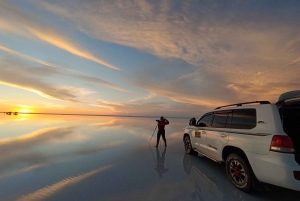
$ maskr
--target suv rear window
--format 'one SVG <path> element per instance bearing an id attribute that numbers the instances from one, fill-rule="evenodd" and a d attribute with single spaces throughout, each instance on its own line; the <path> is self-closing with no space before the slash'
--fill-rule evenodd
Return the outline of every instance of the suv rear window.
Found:
<path id="1" fill-rule="evenodd" d="M 256 110 L 254 109 L 235 109 L 237 110 L 233 110 L 233 112 L 231 124 L 231 128 L 238 129 L 251 129 L 255 127 L 256 127 Z"/>
<path id="2" fill-rule="evenodd" d="M 231 123 L 231 119 L 232 113 L 227 112 L 223 113 L 225 112 L 221 113 L 215 113 L 212 125 L 212 127 L 221 128 L 227 128 L 225 127 L 230 128 L 231 126 L 230 127 Z"/>

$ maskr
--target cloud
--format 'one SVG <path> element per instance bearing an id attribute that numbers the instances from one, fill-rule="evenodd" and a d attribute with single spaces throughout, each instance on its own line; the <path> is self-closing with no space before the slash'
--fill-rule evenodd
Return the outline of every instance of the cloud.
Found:
<path id="1" fill-rule="evenodd" d="M 108 165 L 93 170 L 89 172 L 70 177 L 69 177 L 57 182 L 57 183 L 50 185 L 49 185 L 34 192 L 23 196 L 16 200 L 19 201 L 23 201 L 32 200 L 30 201 L 45 199 L 57 193 L 67 187 L 71 185 L 75 185 L 94 175 L 98 173 L 106 170 L 114 166 L 112 165 Z"/>
<path id="2" fill-rule="evenodd" d="M 143 70 L 138 71 L 132 75 L 131 79 L 134 84 L 151 92 L 152 93 L 168 98 L 176 102 L 185 104 L 198 105 L 209 107 L 215 107 L 218 105 L 224 105 L 233 100 L 238 98 L 236 91 L 226 87 L 227 81 L 222 76 L 202 68 L 203 69 L 198 69 L 183 61 L 174 60 L 174 61 L 167 62 L 170 64 L 152 63 L 148 67 L 144 66 Z M 218 100 L 218 96 L 223 97 L 222 100 Z M 153 79 L 146 79 L 150 77 Z"/>
<path id="3" fill-rule="evenodd" d="M 31 171 L 38 168 L 42 167 L 46 164 L 37 164 L 27 167 L 12 171 L 9 172 L 4 174 L 0 174 L 0 180 L 4 179 L 8 177 L 14 176 L 18 174 L 24 173 L 30 171 Z"/>
<path id="4" fill-rule="evenodd" d="M 150 93 L 146 95 L 141 97 L 135 98 L 128 101 L 131 103 L 145 101 L 149 100 L 157 96 L 157 95 L 153 93 Z"/>
<path id="5" fill-rule="evenodd" d="M 75 55 L 95 62 L 107 67 L 111 68 L 115 70 L 121 70 L 115 66 L 110 64 L 107 62 L 96 57 L 92 53 L 85 49 L 77 45 L 69 39 L 67 33 L 66 33 L 48 25 L 41 21 L 37 18 L 24 13 L 20 10 L 14 5 L 3 0 L 0 4 L 0 28 L 1 32 L 6 32 L 15 34 L 23 36 L 30 38 L 37 38 L 52 45 L 69 52 Z"/>
<path id="6" fill-rule="evenodd" d="M 27 90 L 35 93 L 43 97 L 54 99 L 64 100 L 74 102 L 79 102 L 78 98 L 82 95 L 87 95 L 85 94 L 93 93 L 90 90 L 82 88 L 77 88 L 69 86 L 62 86 L 50 84 L 41 80 L 49 76 L 54 75 L 58 72 L 56 70 L 44 67 L 27 67 L 22 63 L 16 62 L 18 61 L 2 61 L 0 64 L 0 84 L 19 88 Z"/>
<path id="7" fill-rule="evenodd" d="M 88 82 L 96 83 L 99 84 L 103 84 L 109 87 L 120 91 L 127 92 L 127 90 L 121 87 L 117 86 L 116 85 L 102 79 L 88 75 L 82 72 L 68 68 L 62 67 L 58 65 L 41 60 L 21 53 L 13 50 L 4 46 L 1 46 L 0 44 L 0 50 L 2 50 L 18 56 L 27 60 L 35 62 L 46 66 L 55 68 L 73 73 L 77 77 Z"/>
<path id="8" fill-rule="evenodd" d="M 234 89 L 226 86 L 251 86 L 251 88 L 266 88 L 272 83 L 276 83 L 281 79 L 281 85 L 286 87 L 276 90 L 279 94 L 297 87 L 297 82 L 291 81 L 298 79 L 299 69 L 285 67 L 289 64 L 297 62 L 300 54 L 299 37 L 299 25 L 300 13 L 294 9 L 299 3 L 290 4 L 274 3 L 270 6 L 271 2 L 265 3 L 253 1 L 249 2 L 232 2 L 228 5 L 221 1 L 191 1 L 187 2 L 169 1 L 123 1 L 119 0 L 107 1 L 78 1 L 72 1 L 41 1 L 38 5 L 47 10 L 73 22 L 81 31 L 94 38 L 138 49 L 152 54 L 164 59 L 175 59 L 182 60 L 195 67 L 191 73 L 189 68 L 174 80 L 166 79 L 158 73 L 145 75 L 140 79 L 135 80 L 136 85 L 156 94 L 178 102 L 205 105 L 210 107 L 226 103 L 252 99 L 254 94 L 258 99 L 275 99 L 273 95 L 267 90 L 265 92 L 252 90 L 245 94 L 241 89 L 238 93 Z M 173 83 L 160 87 L 152 83 L 147 83 L 147 80 L 162 82 L 167 80 Z M 166 72 L 172 73 L 174 67 L 170 65 Z M 190 77 L 195 86 L 190 89 L 189 80 Z M 197 75 L 199 80 L 209 81 L 209 85 L 197 80 Z M 261 5 L 258 10 L 257 4 Z M 185 69 L 187 65 L 181 67 Z"/>
<path id="9" fill-rule="evenodd" d="M 14 55 L 16 55 L 27 60 L 31 61 L 47 66 L 51 67 L 65 70 L 69 70 L 72 71 L 71 69 L 65 68 L 59 66 L 42 60 L 34 58 L 16 51 L 13 50 L 4 46 L 0 45 L 0 50 L 10 53 Z"/>
<path id="10" fill-rule="evenodd" d="M 129 91 L 125 89 L 125 88 L 117 86 L 117 85 L 111 83 L 99 78 L 91 76 L 84 74 L 81 73 L 81 74 L 75 76 L 85 81 L 90 82 L 96 84 L 103 84 L 113 89 L 124 92 L 128 92 Z"/>

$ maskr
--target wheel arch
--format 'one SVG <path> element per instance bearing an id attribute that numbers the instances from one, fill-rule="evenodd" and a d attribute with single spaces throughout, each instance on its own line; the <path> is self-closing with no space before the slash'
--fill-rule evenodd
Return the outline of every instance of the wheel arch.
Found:
<path id="1" fill-rule="evenodd" d="M 255 188 L 259 188 L 259 182 L 257 178 L 249 161 L 247 156 L 243 150 L 239 148 L 234 146 L 228 145 L 223 148 L 222 154 L 222 158 L 225 163 L 227 158 L 230 154 L 234 153 L 238 154 L 245 159 L 247 164 L 248 164 L 251 169 L 251 171 L 254 177 L 254 182 Z"/>
<path id="2" fill-rule="evenodd" d="M 243 150 L 237 147 L 228 145 L 229 146 L 225 146 L 223 149 L 222 154 L 222 158 L 224 162 L 225 162 L 227 158 L 231 153 L 235 153 L 238 154 L 246 160 L 246 161 L 250 166 L 252 168 L 250 164 L 247 156 Z"/>

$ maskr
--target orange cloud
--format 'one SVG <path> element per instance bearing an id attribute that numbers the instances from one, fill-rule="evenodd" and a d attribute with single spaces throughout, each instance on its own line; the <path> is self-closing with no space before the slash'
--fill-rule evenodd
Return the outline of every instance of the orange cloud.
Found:
<path id="1" fill-rule="evenodd" d="M 41 21 L 37 18 L 26 14 L 20 11 L 17 7 L 10 3 L 1 1 L 0 4 L 0 30 L 3 31 L 23 36 L 27 37 L 31 37 L 30 34 L 37 37 L 41 40 L 71 53 L 75 55 L 95 62 L 112 69 L 116 70 L 120 70 L 119 68 L 104 61 L 98 58 L 88 51 L 83 48 L 76 45 L 65 35 L 68 35 L 64 32 L 48 25 Z M 14 23 L 14 26 L 9 25 Z"/>
<path id="2" fill-rule="evenodd" d="M 111 68 L 115 70 L 120 70 L 120 69 L 108 63 L 97 58 L 87 51 L 81 48 L 76 47 L 75 45 L 63 38 L 58 35 L 57 33 L 53 32 L 52 33 L 46 32 L 43 30 L 34 28 L 24 25 L 25 28 L 40 39 L 49 43 L 60 48 L 73 54 L 95 62 L 105 66 Z"/>

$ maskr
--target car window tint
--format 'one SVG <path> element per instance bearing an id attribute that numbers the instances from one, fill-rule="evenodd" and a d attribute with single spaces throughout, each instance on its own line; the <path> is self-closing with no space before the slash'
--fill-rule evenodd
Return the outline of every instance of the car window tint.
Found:
<path id="1" fill-rule="evenodd" d="M 212 122 L 212 127 L 220 128 L 224 128 L 225 127 L 228 114 L 229 113 L 217 113 L 214 115 L 213 124 Z"/>
<path id="2" fill-rule="evenodd" d="M 238 109 L 233 111 L 232 122 L 231 128 L 240 129 L 251 129 L 255 127 L 256 125 L 256 110 L 254 109 Z"/>
<path id="3" fill-rule="evenodd" d="M 211 126 L 211 122 L 213 117 L 213 114 L 208 114 L 210 115 L 207 115 L 201 118 L 197 123 L 198 126 L 205 127 L 209 127 Z"/>

